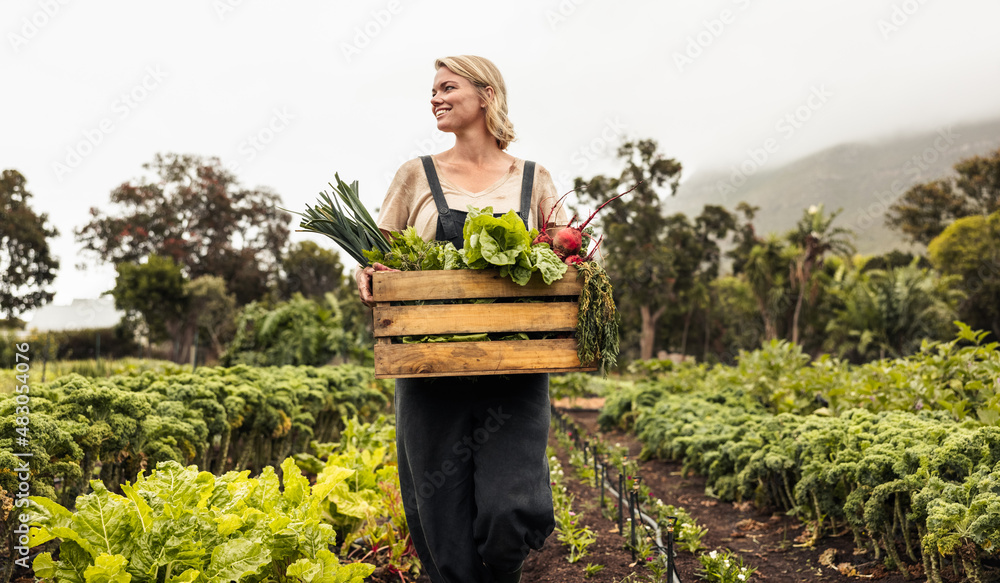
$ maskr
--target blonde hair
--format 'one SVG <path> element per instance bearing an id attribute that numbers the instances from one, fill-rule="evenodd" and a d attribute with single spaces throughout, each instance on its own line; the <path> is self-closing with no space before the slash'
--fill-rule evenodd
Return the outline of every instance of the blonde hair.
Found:
<path id="1" fill-rule="evenodd" d="M 505 83 L 497 67 L 488 59 L 481 57 L 469 55 L 442 57 L 435 61 L 435 70 L 445 67 L 472 83 L 480 97 L 486 102 L 486 122 L 488 131 L 495 137 L 498 147 L 504 151 L 510 143 L 516 139 L 512 123 L 508 117 L 507 97 Z M 494 98 L 489 100 L 485 87 L 493 87 Z"/>

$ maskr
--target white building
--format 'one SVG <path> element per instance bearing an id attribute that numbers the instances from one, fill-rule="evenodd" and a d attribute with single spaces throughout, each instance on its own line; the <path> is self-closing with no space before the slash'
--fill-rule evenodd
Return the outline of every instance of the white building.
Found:
<path id="1" fill-rule="evenodd" d="M 109 296 L 105 296 L 95 299 L 74 299 L 70 305 L 54 305 L 50 304 L 36 310 L 34 315 L 26 325 L 26 330 L 41 332 L 87 329 L 110 328 L 118 324 L 126 314 L 114 308 L 114 299 Z"/>

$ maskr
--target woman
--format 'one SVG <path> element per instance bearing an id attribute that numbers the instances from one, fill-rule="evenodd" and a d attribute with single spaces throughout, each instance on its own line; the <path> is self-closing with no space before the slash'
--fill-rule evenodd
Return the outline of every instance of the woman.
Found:
<path id="1" fill-rule="evenodd" d="M 548 376 L 544 374 L 397 380 L 395 392 L 399 470 L 407 522 L 420 559 L 434 583 L 517 583 L 529 549 L 540 549 L 554 526 L 546 447 L 549 422 Z M 497 214 L 516 210 L 529 228 L 541 228 L 558 196 L 550 175 L 544 168 L 504 152 L 515 136 L 507 116 L 506 87 L 499 72 L 490 60 L 470 55 L 437 59 L 430 103 L 439 130 L 455 134 L 455 146 L 445 152 L 408 161 L 398 170 L 382 206 L 377 225 L 385 232 L 399 231 L 413 225 L 425 240 L 445 240 L 463 246 L 462 225 L 469 205 L 479 208 L 491 205 Z M 356 274 L 361 300 L 371 307 L 371 277 L 375 267 L 359 268 Z M 567 222 L 560 209 L 554 222 L 562 226 Z"/>

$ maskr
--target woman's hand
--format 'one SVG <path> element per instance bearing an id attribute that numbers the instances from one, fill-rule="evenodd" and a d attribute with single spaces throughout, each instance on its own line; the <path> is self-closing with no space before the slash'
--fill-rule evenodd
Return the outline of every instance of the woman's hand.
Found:
<path id="1" fill-rule="evenodd" d="M 372 293 L 372 276 L 377 271 L 399 271 L 399 270 L 391 268 L 379 263 L 374 263 L 373 265 L 365 268 L 358 267 L 355 272 L 360 298 L 363 304 L 370 308 L 375 306 L 375 302 Z"/>

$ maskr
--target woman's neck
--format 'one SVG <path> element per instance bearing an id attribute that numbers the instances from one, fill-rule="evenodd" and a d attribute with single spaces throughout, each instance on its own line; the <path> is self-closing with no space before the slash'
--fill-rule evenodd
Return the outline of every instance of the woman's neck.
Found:
<path id="1" fill-rule="evenodd" d="M 436 156 L 439 160 L 449 163 L 467 164 L 474 166 L 487 166 L 501 160 L 510 160 L 511 156 L 500 150 L 494 137 L 483 128 L 478 128 L 466 132 L 456 133 L 456 144 L 450 149 Z"/>

